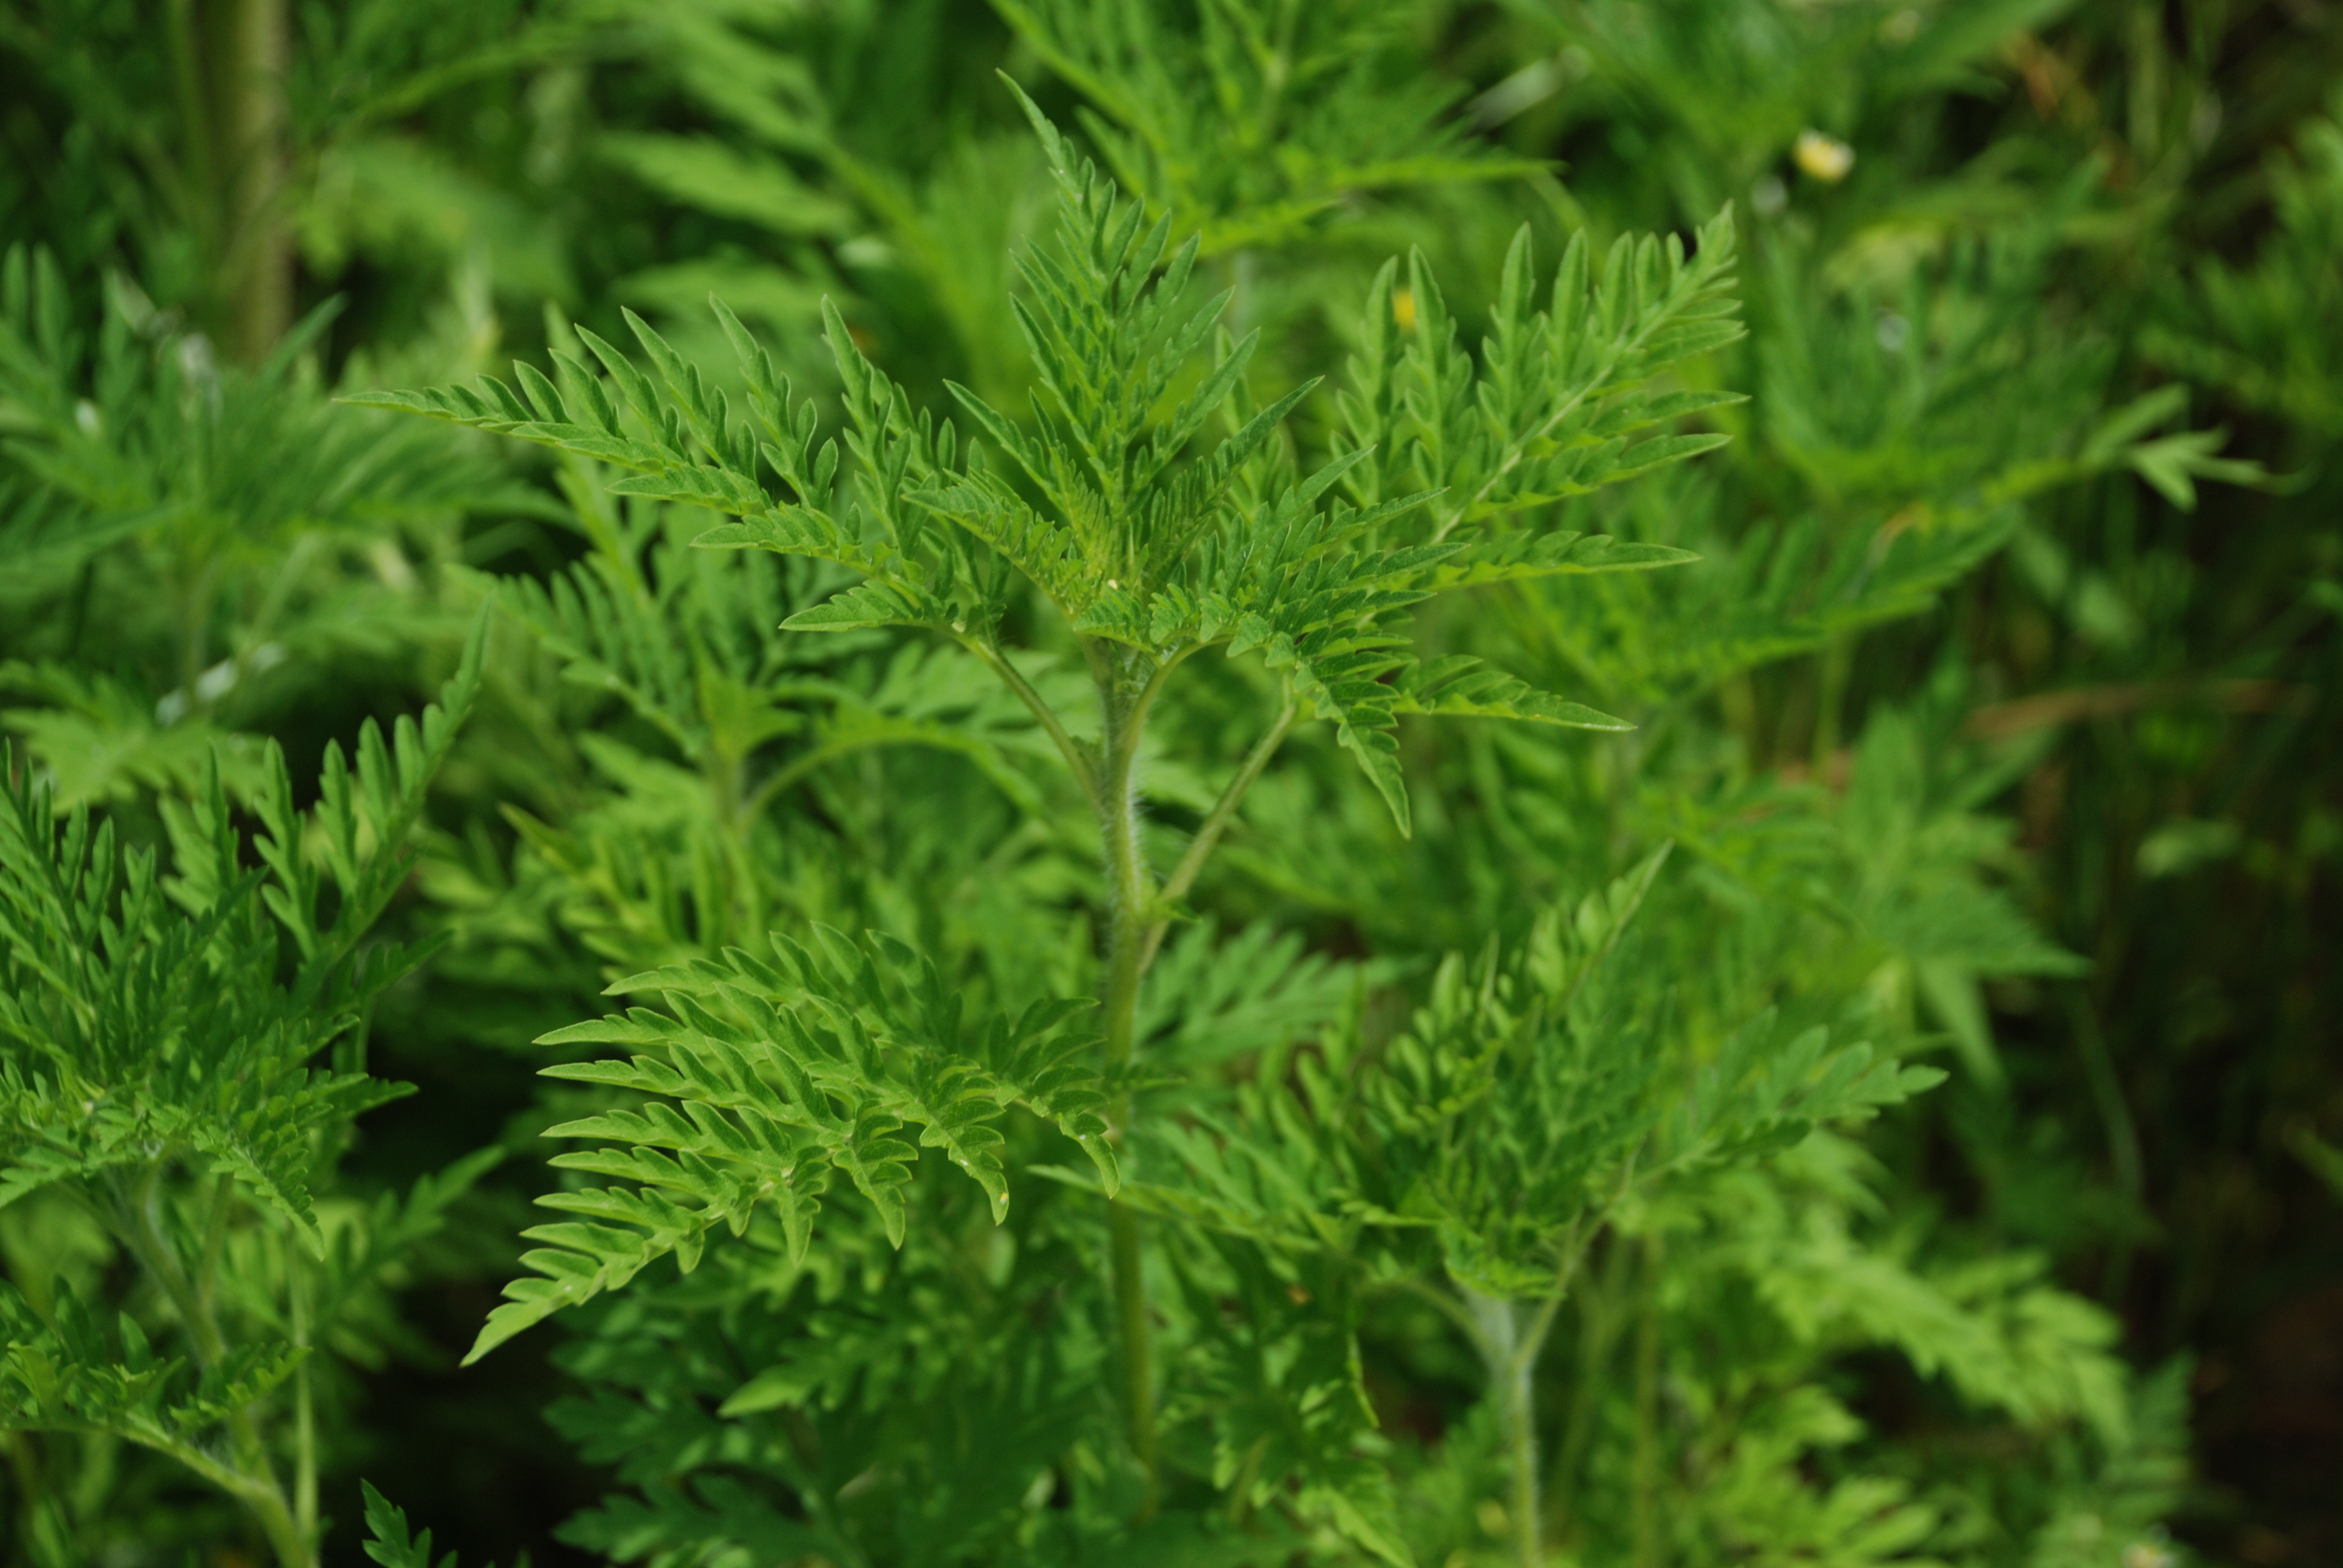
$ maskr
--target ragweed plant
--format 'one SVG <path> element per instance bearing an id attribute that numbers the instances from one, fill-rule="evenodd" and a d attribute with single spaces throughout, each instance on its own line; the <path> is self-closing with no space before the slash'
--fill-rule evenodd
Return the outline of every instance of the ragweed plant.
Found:
<path id="1" fill-rule="evenodd" d="M 44 1558 L 65 1561 L 79 1539 L 103 1538 L 110 1451 L 126 1443 L 166 1457 L 248 1513 L 282 1568 L 315 1564 L 319 1539 L 319 1406 L 337 1393 L 328 1356 L 373 1362 L 386 1336 L 385 1295 L 411 1251 L 486 1165 L 477 1158 L 368 1207 L 319 1201 L 357 1118 L 408 1090 L 365 1071 L 365 1021 L 380 995 L 431 956 L 432 942 L 401 946 L 370 935 L 413 864 L 405 840 L 478 688 L 486 616 L 440 705 L 397 725 L 391 742 L 367 724 L 352 764 L 329 747 L 314 809 L 298 810 L 281 751 L 267 748 L 255 808 L 262 830 L 246 846 L 214 765 L 191 799 L 163 799 L 170 855 L 122 846 L 112 824 L 55 810 L 53 790 L 10 752 L 0 834 L 0 1201 L 33 1229 L 50 1263 L 19 1288 L 0 1284 L 0 1426 L 15 1439 L 20 1463 L 72 1474 L 66 1454 L 81 1449 L 77 1481 L 42 1488 L 28 1535 Z"/>
<path id="2" fill-rule="evenodd" d="M 1695 240 L 1623 239 L 1598 263 L 1582 235 L 1543 284 L 1525 233 L 1511 250 L 1481 359 L 1466 355 L 1422 257 L 1378 276 L 1331 427 L 1292 430 L 1314 382 L 1256 406 L 1244 379 L 1259 339 L 1214 333 L 1227 297 L 1188 298 L 1196 252 L 1093 169 L 1028 105 L 1060 191 L 1056 243 L 1021 256 L 1014 313 L 1040 384 L 1023 420 L 952 387 L 973 437 L 911 405 L 828 317 L 847 421 L 840 446 L 725 307 L 747 413 L 639 321 L 651 376 L 599 337 L 507 384 L 359 398 L 512 435 L 628 472 L 611 491 L 731 514 L 697 544 L 830 561 L 861 578 L 789 617 L 782 632 L 913 628 L 964 649 L 1023 702 L 1096 824 L 1104 893 L 1098 997 L 973 1007 L 930 958 L 899 939 L 813 927 L 640 972 L 611 989 L 659 1002 L 546 1037 L 630 1052 L 548 1070 L 627 1096 L 552 1132 L 600 1144 L 554 1161 L 602 1181 L 543 1200 L 571 1217 L 545 1227 L 473 1355 L 672 1256 L 687 1273 L 769 1215 L 788 1267 L 825 1271 L 824 1247 L 860 1248 L 832 1191 L 851 1188 L 899 1250 L 921 1209 L 920 1147 L 972 1180 L 995 1226 L 1011 1216 L 1015 1163 L 1099 1201 L 1121 1444 L 1136 1490 L 1087 1521 L 1091 1529 L 1144 1529 L 1168 1505 L 1193 1523 L 1216 1493 L 1240 1525 L 1267 1506 L 1397 1562 L 1406 1558 L 1351 1347 L 1360 1292 L 1412 1282 L 1469 1324 L 1514 1418 L 1515 1532 L 1524 1562 L 1541 1553 L 1529 1372 L 1578 1259 L 1626 1199 L 1674 1173 L 1784 1148 L 1818 1122 L 1863 1116 L 1929 1081 L 1855 1046 L 1750 1022 L 1683 1101 L 1657 1076 L 1664 1012 L 1583 1013 L 1581 997 L 1664 857 L 1577 917 L 1578 951 L 1550 923 L 1521 968 L 1449 969 L 1430 1013 L 1385 1054 L 1329 1063 L 1351 1089 L 1315 1088 L 1280 1111 L 1282 1069 L 1262 1080 L 1269 1138 L 1166 1114 L 1136 1029 L 1150 970 L 1242 802 L 1297 726 L 1324 724 L 1406 835 L 1412 820 L 1396 736 L 1402 714 L 1502 719 L 1601 732 L 1628 726 L 1463 656 L 1419 659 L 1400 614 L 1441 595 L 1559 576 L 1662 568 L 1687 553 L 1548 526 L 1554 505 L 1712 449 L 1724 438 L 1670 427 L 1734 395 L 1670 385 L 1676 367 L 1735 338 L 1732 224 L 1721 216 Z M 1151 716 L 1191 659 L 1256 656 L 1275 694 L 1248 748 L 1202 762 L 1226 779 L 1175 855 L 1154 856 L 1144 827 Z M 1157 1322 L 1170 1314 L 1197 1366 L 1234 1383 L 1205 1408 L 1211 1460 L 1181 1474 L 1166 1462 Z M 1028 594 L 1078 649 L 1087 692 L 1045 696 L 1015 635 Z M 727 1405 L 742 1412 L 801 1403 L 819 1372 L 752 1380 Z M 856 1531 L 806 1483 L 807 1549 L 849 1551 Z M 1052 1163 L 1009 1113 L 1049 1125 L 1088 1153 L 1088 1177 Z M 1244 1303 L 1230 1323 L 1213 1302 L 1229 1270 Z M 1031 1353 L 1080 1363 L 1061 1326 Z"/>
<path id="3" fill-rule="evenodd" d="M 2295 1418 L 2331 1393 L 2300 1359 L 2268 1353 L 2327 1310 L 2337 977 L 2315 918 L 2338 846 L 2334 17 L 2312 6 L 2071 6 L 2056 0 L 0 0 L 0 724 L 11 783 L 170 860 L 215 765 L 230 824 L 263 839 L 273 737 L 293 760 L 420 705 L 489 571 L 505 578 L 475 709 L 384 932 L 447 931 L 317 1063 L 416 1080 L 417 1098 L 302 1124 L 327 1260 L 233 1180 L 214 1302 L 226 1370 L 300 1534 L 354 1556 L 362 1473 L 459 1539 L 468 1558 L 543 1540 L 626 1563 L 1591 1563 L 2170 1568 L 2210 1557 L 2328 1561 L 2333 1456 Z M 1294 516 L 1440 494 L 1277 570 L 1429 543 L 1512 432 L 1493 379 L 1506 241 L 1692 230 L 1734 202 L 1748 334 L 1646 388 L 1753 395 L 1693 413 L 1729 446 L 1624 483 L 1474 517 L 1439 539 L 1474 548 L 1566 533 L 1697 554 L 1677 569 L 1516 575 L 1442 593 L 1448 561 L 1384 586 L 1429 597 L 1239 656 L 1186 658 L 1137 723 L 1130 784 L 1141 895 L 1152 894 L 1127 1067 L 1103 1060 L 1118 890 L 1090 792 L 1109 751 L 1094 652 L 1151 664 L 1285 588 L 1228 591 L 1213 561 L 1322 467 L 1373 447 Z M 271 1511 L 250 1447 L 192 1366 L 171 1372 L 150 1422 L 0 1432 L 0 1555 L 28 1568 L 268 1556 Z M 619 429 L 664 443 L 565 314 L 642 355 L 620 303 L 646 314 L 763 446 L 750 378 L 701 306 L 712 288 L 815 407 L 805 487 L 754 452 L 719 464 L 683 419 L 680 460 L 639 463 L 325 404 L 328 386 L 425 385 L 558 347 L 602 383 Z M 1028 351 L 1058 287 L 1013 256 L 1051 221 L 1051 151 L 992 69 L 1029 74 L 1153 220 L 1172 215 L 1143 288 L 1199 234 L 1137 369 L 1067 404 Z M 0 1270 L 23 1302 L 0 1342 L 97 1411 L 106 1377 L 199 1357 L 156 1279 L 65 1177 L 0 1206 Z M 880 568 L 761 548 L 696 548 L 709 509 L 683 492 L 612 494 L 613 482 L 723 467 L 811 509 Z M 1189 476 L 1314 371 L 1225 488 L 1107 487 L 1082 443 L 1123 392 Z M 85 1097 L 136 1102 L 184 1253 L 226 1136 L 177 1100 L 194 1078 Z M 1483 660 L 1516 712 L 1542 690 L 1634 723 L 1613 732 L 1415 711 L 1430 673 Z M 1131 1431 L 1114 1250 L 1128 1210 L 1155 1403 L 1151 1480 Z M 453 1362 L 517 1271 L 592 1298 L 458 1372 Z M 939 507 L 1071 535 L 1071 589 L 1037 578 Z M 1235 775 L 1292 699 L 1296 714 L 1177 899 L 1164 899 Z M 274 1017 L 239 934 L 206 974 L 220 1019 Z M 483 1192 L 442 1171 L 468 1149 L 584 1154 L 550 1178 L 509 1159 Z M 1119 544 L 1141 499 L 1206 522 L 1186 553 Z M 514 1267 L 529 1194 L 557 1185 L 552 1274 Z M 831 300 L 884 372 L 858 429 Z M 1207 295 L 1232 296 L 1160 390 L 1144 372 Z M 860 588 L 880 618 L 817 636 L 774 628 Z M 890 477 L 891 442 L 949 413 L 958 439 Z M 1184 440 L 1173 417 L 1249 337 L 1256 346 Z M 1850 1124 L 1917 1081 L 1881 1059 L 1948 1070 L 1942 1092 Z M 383 1562 L 436 1554 L 365 1497 Z M 36 1045 L 0 1036 L 0 1065 L 51 1071 Z"/>

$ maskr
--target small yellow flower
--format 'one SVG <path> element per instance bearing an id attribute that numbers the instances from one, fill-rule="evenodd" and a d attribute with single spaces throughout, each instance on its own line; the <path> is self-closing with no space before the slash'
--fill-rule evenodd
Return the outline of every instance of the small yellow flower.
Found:
<path id="1" fill-rule="evenodd" d="M 1809 128 L 1800 133 L 1794 146 L 1794 159 L 1804 173 L 1825 183 L 1835 184 L 1845 178 L 1853 166 L 1855 157 L 1855 150 L 1848 143 L 1815 129 Z"/>
<path id="2" fill-rule="evenodd" d="M 1413 331 L 1416 319 L 1416 309 L 1411 288 L 1403 287 L 1394 289 L 1392 299 L 1392 308 L 1395 322 L 1403 332 Z"/>

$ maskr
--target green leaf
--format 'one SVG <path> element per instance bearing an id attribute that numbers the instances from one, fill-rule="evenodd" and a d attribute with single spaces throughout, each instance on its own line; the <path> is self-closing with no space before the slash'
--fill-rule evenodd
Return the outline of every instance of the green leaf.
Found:
<path id="1" fill-rule="evenodd" d="M 1457 654 L 1406 668 L 1398 681 L 1395 712 L 1515 719 L 1570 728 L 1619 732 L 1633 729 L 1635 726 L 1581 705 L 1535 691 L 1515 678 L 1484 668 L 1479 658 Z"/>
<path id="2" fill-rule="evenodd" d="M 721 1226 L 738 1235 L 760 1206 L 779 1212 L 793 1259 L 804 1257 L 831 1172 L 843 1175 L 877 1214 L 892 1246 L 904 1243 L 918 1146 L 896 1134 L 917 1127 L 920 1144 L 939 1148 L 983 1191 L 995 1223 L 1006 1219 L 1011 1195 L 998 1118 L 1014 1104 L 1052 1121 L 1091 1152 L 1111 1192 L 1117 1179 L 1090 1037 L 1067 1028 L 1089 1004 L 1039 1001 L 1018 1015 L 971 1020 L 927 960 L 906 945 L 872 935 L 859 943 L 818 926 L 811 949 L 775 934 L 767 959 L 735 948 L 617 981 L 613 993 L 659 992 L 671 1011 L 640 1008 L 549 1032 L 540 1045 L 609 1044 L 647 1049 L 628 1058 L 556 1064 L 546 1075 L 641 1093 L 648 1102 L 557 1125 L 547 1136 L 599 1141 L 603 1147 L 561 1153 L 551 1162 L 628 1184 L 546 1196 L 539 1202 L 586 1219 L 534 1228 L 525 1234 L 545 1244 L 522 1259 L 536 1276 L 510 1282 L 467 1359 L 470 1361 L 556 1312 L 618 1287 L 669 1254 L 688 1272 Z"/>

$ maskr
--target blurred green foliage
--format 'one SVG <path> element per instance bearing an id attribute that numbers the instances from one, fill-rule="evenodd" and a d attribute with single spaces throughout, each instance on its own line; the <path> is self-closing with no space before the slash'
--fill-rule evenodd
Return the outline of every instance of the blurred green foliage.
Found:
<path id="1" fill-rule="evenodd" d="M 11 1563 L 431 1562 L 426 1523 L 469 1560 L 773 1563 L 2322 1564 L 2343 1553 L 2343 1115 L 2334 890 L 2343 844 L 2343 15 L 2302 0 L 0 0 L 0 724 L 12 739 L 0 855 L 0 1422 Z M 1575 235 L 1693 234 L 1729 203 L 1746 332 L 1654 384 L 1686 458 L 1602 490 L 1530 489 L 1489 523 L 1488 561 L 1570 531 L 1688 566 L 1487 580 L 1385 616 L 1428 670 L 1462 657 L 1514 685 L 1392 686 L 1315 705 L 1223 822 L 1214 804 L 1291 690 L 1282 666 L 1200 658 L 1165 691 L 1134 764 L 1138 855 L 1181 883 L 1101 1101 L 1151 1130 L 1120 1152 L 1153 1332 L 1154 1456 L 1130 1434 L 1101 1171 L 1040 1117 L 892 1145 L 885 1176 L 834 1180 L 809 1248 L 769 1210 L 739 1215 L 459 1372 L 551 1191 L 571 1256 L 602 1256 L 585 1154 L 548 1170 L 548 1127 L 622 1127 L 646 1101 L 602 1050 L 607 985 L 664 970 L 669 1004 L 776 930 L 830 965 L 817 926 L 898 938 L 977 1019 L 1111 990 L 1118 887 L 1046 710 L 1078 753 L 1114 722 L 1089 678 L 1099 630 L 1001 574 L 951 578 L 992 629 L 775 629 L 853 589 L 879 558 L 692 548 L 719 519 L 576 443 L 554 453 L 336 399 L 494 374 L 647 433 L 588 345 L 636 345 L 631 309 L 741 411 L 757 387 L 705 300 L 720 296 L 804 401 L 840 485 L 895 528 L 888 442 L 923 410 L 1001 449 L 1068 417 L 1020 330 L 1053 220 L 1051 163 L 1002 72 L 1195 255 L 1185 309 L 1227 291 L 1223 339 L 1136 417 L 1162 423 L 1256 331 L 1194 453 L 1322 375 L 1229 483 L 1251 508 L 1362 440 L 1384 450 L 1330 494 L 1360 508 L 1455 480 L 1509 417 L 1508 344 Z M 378 737 L 438 691 L 498 581 L 466 725 L 430 775 Z M 1935 1091 L 1899 1103 L 1763 1099 L 1835 1079 L 1856 1041 Z M 255 1143 L 205 1125 L 196 1091 L 311 1108 Z M 1566 699 L 1634 725 L 1608 735 L 1484 717 Z M 1508 249 L 1525 228 L 1537 296 L 1506 297 Z M 208 983 L 280 1034 L 196 1004 Z M 1009 1205 L 949 1164 L 1007 1171 Z"/>

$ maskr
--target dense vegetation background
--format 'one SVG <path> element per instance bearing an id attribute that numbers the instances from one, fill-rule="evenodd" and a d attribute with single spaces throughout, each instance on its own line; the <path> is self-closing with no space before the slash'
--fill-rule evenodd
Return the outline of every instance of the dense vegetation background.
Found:
<path id="1" fill-rule="evenodd" d="M 1021 410 L 1031 376 L 1006 298 L 1011 249 L 1047 228 L 1050 182 L 1003 71 L 1203 243 L 1199 270 L 1264 337 L 1254 398 L 1342 364 L 1376 266 L 1421 246 L 1474 345 L 1511 236 L 1691 230 L 1732 203 L 1750 335 L 1686 375 L 1751 397 L 1701 417 L 1733 443 L 1602 501 L 1604 531 L 1697 549 L 1704 563 L 1597 592 L 1574 580 L 1427 608 L 1418 636 L 1639 722 L 1635 740 L 1409 719 L 1401 748 L 1419 819 L 1405 841 L 1322 735 L 1254 793 L 1169 959 L 1221 1000 L 1142 1003 L 1213 1070 L 1423 994 L 1436 954 L 1522 936 L 1541 903 L 1589 892 L 1673 839 L 1661 964 L 1836 1017 L 1859 1000 L 1951 1081 L 1838 1143 L 1845 1165 L 1626 1223 L 1593 1260 L 1544 1362 L 1555 1544 L 1589 1561 L 2331 1563 L 2343 1556 L 2343 946 L 2335 908 L 2343 799 L 2343 9 L 2314 0 L 4 0 L 0 15 L 0 709 L 12 766 L 151 843 L 216 753 L 238 810 L 256 809 L 270 737 L 302 781 L 365 720 L 413 713 L 448 675 L 492 575 L 575 589 L 504 589 L 479 699 L 427 806 L 423 856 L 387 920 L 450 945 L 370 1005 L 362 1061 L 418 1091 L 365 1114 L 330 1186 L 350 1213 L 488 1147 L 367 1285 L 313 1395 L 328 1561 L 358 1562 L 361 1475 L 475 1560 L 785 1561 L 720 1518 L 696 1537 L 659 1512 L 700 1472 L 755 1492 L 764 1435 L 646 1349 L 696 1309 L 674 1286 L 454 1365 L 512 1273 L 550 1125 L 583 1103 L 533 1038 L 598 1011 L 606 980 L 717 943 L 716 907 L 904 931 L 1003 996 L 1089 989 L 1098 872 L 1021 714 L 880 633 L 792 641 L 769 628 L 829 578 L 701 571 L 661 545 L 672 522 L 566 458 L 329 401 L 334 392 L 463 380 L 647 316 L 690 354 L 724 354 L 701 300 L 719 293 L 820 399 L 836 397 L 820 300 L 919 405 L 946 407 L 946 379 Z M 256 1561 L 247 1524 L 167 1460 L 84 1437 L 11 1432 L 6 1552 L 20 1563 Z M 1365 1317 L 1363 1383 L 1401 1465 L 1422 1560 L 1496 1551 L 1475 1373 L 1434 1318 Z M 37 1307 L 58 1273 L 145 1313 L 126 1261 L 37 1197 L 0 1209 L 7 1278 Z M 1234 735 L 1251 689 L 1222 678 L 1169 722 L 1197 749 Z M 1154 788 L 1167 825 L 1192 829 L 1215 787 L 1169 764 Z M 598 625 L 591 591 L 632 575 L 651 632 Z M 988 1354 L 893 1324 L 872 1364 Z M 996 1550 L 950 1533 L 871 1550 L 874 1563 Z M 693 802 L 754 781 L 757 839 Z M 1839 1511 L 1791 1520 L 1795 1486 Z"/>

